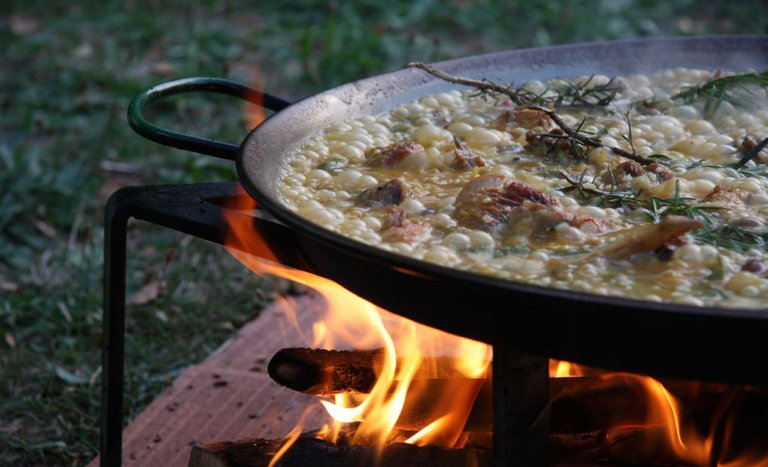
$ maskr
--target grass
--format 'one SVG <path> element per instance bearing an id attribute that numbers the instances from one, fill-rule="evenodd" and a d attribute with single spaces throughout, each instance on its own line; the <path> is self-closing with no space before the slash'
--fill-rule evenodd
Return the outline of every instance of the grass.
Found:
<path id="1" fill-rule="evenodd" d="M 0 6 L 0 46 L 2 53 L 0 88 L 0 465 L 86 465 L 98 452 L 101 321 L 102 209 L 109 194 L 122 185 L 234 180 L 236 176 L 231 164 L 158 146 L 135 135 L 126 124 L 125 112 L 129 99 L 146 87 L 175 77 L 211 75 L 252 83 L 257 77 L 272 94 L 295 100 L 341 83 L 398 68 L 411 60 L 430 61 L 511 48 L 652 35 L 766 33 L 761 1 L 696 3 L 692 0 L 550 1 L 519 2 L 452 0 L 326 2 L 307 0 L 269 5 L 243 1 L 31 2 L 7 2 Z M 185 366 L 200 361 L 269 302 L 277 288 L 247 272 L 217 246 L 151 225 L 135 224 L 130 233 L 129 294 L 153 289 L 129 306 L 127 328 L 126 421 L 136 415 Z M 238 103 L 226 97 L 180 99 L 162 107 L 151 116 L 163 125 L 197 133 L 204 121 L 206 135 L 237 143 L 246 133 Z"/>

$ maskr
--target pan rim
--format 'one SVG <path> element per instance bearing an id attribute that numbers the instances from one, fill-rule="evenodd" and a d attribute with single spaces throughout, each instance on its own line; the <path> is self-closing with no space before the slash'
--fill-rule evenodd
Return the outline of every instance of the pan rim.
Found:
<path id="1" fill-rule="evenodd" d="M 263 154 L 260 138 L 268 138 L 274 133 L 280 134 L 283 126 L 292 124 L 288 110 L 297 113 L 316 106 L 318 102 L 333 101 L 334 106 L 348 94 L 365 93 L 372 89 L 386 96 L 387 90 L 381 90 L 381 81 L 393 83 L 398 89 L 408 85 L 423 86 L 438 83 L 437 79 L 413 69 L 401 69 L 350 82 L 301 99 L 283 111 L 276 113 L 250 132 L 242 142 L 236 164 L 241 183 L 258 204 L 281 222 L 303 234 L 356 255 L 374 259 L 416 275 L 443 277 L 464 282 L 504 289 L 521 294 L 548 295 L 564 300 L 572 300 L 584 303 L 597 303 L 625 309 L 642 309 L 649 312 L 696 316 L 714 320 L 726 314 L 728 320 L 736 319 L 768 322 L 768 308 L 700 306 L 669 302 L 657 302 L 614 295 L 602 295 L 502 279 L 428 262 L 402 255 L 346 237 L 305 220 L 263 191 L 255 180 L 264 180 L 263 175 L 253 172 L 258 169 L 251 162 L 254 155 Z M 741 48 L 746 45 L 754 47 L 761 45 L 768 55 L 768 35 L 706 35 L 704 36 L 666 37 L 589 42 L 510 50 L 450 59 L 431 64 L 447 71 L 466 68 L 477 63 L 491 64 L 492 68 L 510 57 L 523 58 L 532 55 L 550 55 L 557 56 L 577 53 L 585 57 L 612 49 L 672 46 L 680 48 L 719 45 L 726 48 Z M 296 141 L 284 148 L 282 157 L 302 141 Z M 355 100 L 345 105 L 360 105 Z"/>

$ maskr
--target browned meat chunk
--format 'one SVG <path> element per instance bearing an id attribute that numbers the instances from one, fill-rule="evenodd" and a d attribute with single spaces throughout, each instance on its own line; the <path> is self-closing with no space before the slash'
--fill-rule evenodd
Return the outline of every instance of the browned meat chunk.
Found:
<path id="1" fill-rule="evenodd" d="M 512 112 L 509 110 L 504 110 L 492 123 L 491 121 L 490 127 L 499 131 L 505 131 L 509 123 L 513 118 Z"/>
<path id="2" fill-rule="evenodd" d="M 513 208 L 521 205 L 526 201 L 546 205 L 558 205 L 557 199 L 520 182 L 511 181 L 500 175 L 489 174 L 474 178 L 465 184 L 456 199 L 453 216 L 458 222 L 466 227 L 484 230 L 491 230 L 507 221 Z"/>
<path id="3" fill-rule="evenodd" d="M 701 220 L 683 216 L 671 215 L 654 224 L 640 225 L 619 233 L 621 238 L 592 253 L 612 258 L 625 258 L 637 253 L 650 252 L 675 240 L 682 235 L 698 228 L 705 223 Z"/>
<path id="4" fill-rule="evenodd" d="M 624 174 L 629 175 L 633 177 L 637 177 L 645 173 L 642 165 L 637 162 L 633 161 L 626 161 L 619 164 L 617 172 L 620 174 Z"/>
<path id="5" fill-rule="evenodd" d="M 740 153 L 741 154 L 747 156 L 758 144 L 758 138 L 753 134 L 747 134 L 743 139 L 738 148 Z"/>
<path id="6" fill-rule="evenodd" d="M 744 271 L 751 272 L 756 274 L 761 273 L 766 270 L 766 266 L 761 260 L 754 258 L 748 260 L 742 265 L 741 270 Z"/>
<path id="7" fill-rule="evenodd" d="M 387 242 L 402 242 L 412 244 L 424 241 L 429 238 L 431 231 L 431 226 L 425 222 L 413 221 L 407 217 L 407 212 L 396 206 L 389 207 L 388 216 L 382 226 L 382 239 Z"/>
<path id="8" fill-rule="evenodd" d="M 522 207 L 526 212 L 520 214 L 526 215 L 531 217 L 535 226 L 535 232 L 541 234 L 545 234 L 552 231 L 558 224 L 566 223 L 574 227 L 578 228 L 588 223 L 594 226 L 594 232 L 600 232 L 606 229 L 607 223 L 603 220 L 595 218 L 591 216 L 579 215 L 568 212 L 559 207 L 555 206 L 530 202 L 526 202 Z"/>
<path id="9" fill-rule="evenodd" d="M 475 154 L 462 142 L 454 135 L 455 149 L 454 148 L 455 157 L 453 166 L 460 169 L 468 169 L 485 166 L 485 161 L 480 156 Z"/>
<path id="10" fill-rule="evenodd" d="M 625 190 L 629 189 L 634 178 L 645 174 L 645 170 L 642 165 L 634 161 L 626 161 L 621 163 L 612 170 L 602 174 L 601 178 L 604 185 L 613 189 L 621 190 Z"/>
<path id="11" fill-rule="evenodd" d="M 743 206 L 744 202 L 749 195 L 749 193 L 735 188 L 724 188 L 720 185 L 717 185 L 704 199 L 705 202 L 714 203 L 720 205 L 731 207 L 736 207 Z"/>
<path id="12" fill-rule="evenodd" d="M 555 125 L 551 118 L 545 113 L 537 109 L 527 108 L 523 108 L 515 111 L 514 118 L 515 122 L 520 126 L 527 129 L 532 129 L 537 127 L 541 127 L 546 131 L 553 129 Z"/>
<path id="13" fill-rule="evenodd" d="M 623 259 L 639 253 L 653 252 L 664 246 L 679 243 L 681 236 L 700 227 L 705 223 L 701 220 L 677 215 L 670 215 L 653 224 L 638 225 L 624 230 L 615 232 L 616 240 L 588 253 L 564 258 L 551 259 L 548 264 L 552 267 L 570 263 L 585 261 L 595 257 L 602 257 L 614 259 Z"/>
<path id="14" fill-rule="evenodd" d="M 647 171 L 655 174 L 659 183 L 664 182 L 674 177 L 674 174 L 670 168 L 665 165 L 654 162 L 648 165 Z"/>
<path id="15" fill-rule="evenodd" d="M 584 158 L 587 147 L 566 137 L 566 133 L 559 128 L 555 128 L 550 131 L 545 133 L 532 130 L 527 132 L 525 136 L 526 142 L 526 147 L 531 153 L 541 157 L 552 156 L 566 155 L 576 160 Z"/>
<path id="16" fill-rule="evenodd" d="M 369 149 L 365 154 L 367 165 L 373 166 L 394 167 L 407 156 L 413 153 L 424 150 L 423 146 L 412 141 L 406 141 L 389 144 L 391 145 Z"/>
<path id="17" fill-rule="evenodd" d="M 402 200 L 410 196 L 410 190 L 405 183 L 398 179 L 392 179 L 381 185 L 364 190 L 355 199 L 356 203 L 368 207 L 380 207 L 388 205 L 396 205 L 401 204 Z"/>

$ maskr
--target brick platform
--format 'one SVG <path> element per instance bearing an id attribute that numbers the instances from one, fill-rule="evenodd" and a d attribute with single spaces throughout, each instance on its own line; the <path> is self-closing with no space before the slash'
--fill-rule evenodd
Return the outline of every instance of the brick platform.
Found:
<path id="1" fill-rule="evenodd" d="M 309 405 L 318 406 L 317 399 L 279 386 L 268 377 L 265 366 L 276 351 L 285 347 L 310 346 L 307 336 L 323 305 L 322 298 L 314 294 L 286 298 L 287 302 L 277 301 L 261 312 L 258 318 L 246 324 L 237 334 L 201 363 L 186 368 L 170 386 L 130 423 L 123 433 L 123 466 L 187 467 L 191 446 L 204 441 L 252 438 L 282 438 L 293 428 L 301 415 Z M 314 410 L 313 415 L 307 418 L 303 432 L 319 428 L 326 419 L 322 410 Z M 296 328 L 287 311 L 290 307 L 296 310 L 296 319 L 302 331 Z M 98 467 L 97 457 L 88 467 Z"/>

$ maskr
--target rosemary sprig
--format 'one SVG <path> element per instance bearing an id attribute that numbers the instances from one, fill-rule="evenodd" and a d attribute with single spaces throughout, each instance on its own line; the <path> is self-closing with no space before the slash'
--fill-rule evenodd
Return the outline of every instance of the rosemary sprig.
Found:
<path id="1" fill-rule="evenodd" d="M 570 185 L 559 190 L 564 193 L 574 192 L 577 197 L 584 202 L 603 208 L 623 208 L 629 210 L 633 210 L 644 207 L 644 203 L 638 199 L 637 194 L 629 190 L 625 191 L 619 191 L 614 189 L 616 183 L 611 182 L 610 190 L 606 190 L 601 188 L 595 183 L 596 177 L 590 180 L 586 179 L 586 170 L 581 173 L 578 178 L 564 169 L 557 171 Z"/>
<path id="2" fill-rule="evenodd" d="M 591 181 L 592 186 L 586 186 L 589 182 L 585 180 L 586 170 L 578 178 L 564 170 L 559 170 L 560 175 L 571 185 L 560 190 L 564 192 L 575 192 L 579 198 L 599 207 L 623 208 L 629 210 L 643 209 L 647 210 L 650 217 L 657 221 L 664 217 L 671 215 L 680 215 L 692 218 L 698 218 L 711 225 L 718 222 L 710 212 L 722 209 L 722 206 L 706 204 L 693 204 L 694 199 L 680 196 L 679 181 L 675 186 L 675 194 L 673 198 L 666 198 L 652 197 L 645 199 L 639 199 L 639 193 L 628 191 L 603 190 Z"/>
<path id="3" fill-rule="evenodd" d="M 743 252 L 753 248 L 762 249 L 768 247 L 768 233 L 750 230 L 729 224 L 723 225 L 706 225 L 692 233 L 693 236 L 698 242 L 717 246 L 735 251 Z"/>
<path id="4" fill-rule="evenodd" d="M 620 89 L 614 82 L 615 78 L 611 78 L 606 82 L 602 84 L 593 84 L 594 78 L 594 74 L 582 83 L 574 83 L 564 79 L 560 80 L 565 84 L 559 88 L 554 88 L 557 94 L 558 100 L 552 104 L 557 105 L 563 105 L 589 107 L 607 107 L 615 98 Z"/>
<path id="5" fill-rule="evenodd" d="M 602 84 L 594 83 L 596 77 L 592 76 L 580 83 L 574 83 L 564 79 L 560 80 L 563 84 L 562 86 L 548 88 L 539 93 L 531 91 L 523 87 L 517 87 L 511 84 L 505 85 L 486 79 L 480 80 L 450 75 L 422 62 L 411 62 L 407 66 L 421 69 L 434 76 L 445 81 L 476 88 L 481 92 L 504 95 L 517 105 L 549 105 L 583 107 L 605 107 L 613 101 L 620 89 L 614 82 L 613 78 Z"/>
<path id="6" fill-rule="evenodd" d="M 751 160 L 761 151 L 768 145 L 768 138 L 765 138 L 744 154 L 740 160 L 734 165 L 737 167 L 745 166 L 744 165 Z"/>
<path id="7" fill-rule="evenodd" d="M 609 149 L 616 154 L 623 157 L 634 161 L 646 166 L 655 162 L 654 160 L 637 154 L 634 151 L 630 152 L 618 147 L 604 145 L 599 139 L 587 137 L 582 131 L 580 133 L 581 123 L 577 129 L 570 128 L 560 117 L 555 111 L 539 106 L 530 106 L 528 107 L 546 114 L 572 141 L 572 145 L 580 144 L 589 147 L 601 147 Z"/>
<path id="8" fill-rule="evenodd" d="M 597 198 L 593 202 L 594 205 L 602 208 L 621 208 L 627 210 L 634 210 L 642 208 L 646 205 L 644 202 L 638 198 L 638 194 L 628 190 L 626 191 L 613 191 Z"/>
<path id="9" fill-rule="evenodd" d="M 681 215 L 692 218 L 698 218 L 710 224 L 716 222 L 715 218 L 710 214 L 710 211 L 722 209 L 722 206 L 702 204 L 694 204 L 688 203 L 694 198 L 680 197 L 679 181 L 676 181 L 675 186 L 674 198 L 664 198 L 652 197 L 647 200 L 649 210 L 652 217 L 656 220 L 669 215 Z"/>
<path id="10" fill-rule="evenodd" d="M 629 112 L 624 114 L 628 128 L 628 132 L 626 135 L 622 135 L 623 139 L 629 143 L 632 154 L 636 154 L 636 151 L 634 145 L 632 130 L 632 125 L 629 116 Z"/>
<path id="11" fill-rule="evenodd" d="M 740 174 L 751 177 L 761 177 L 768 178 L 768 165 L 758 165 L 756 166 L 752 166 L 750 167 L 746 166 L 734 167 Z"/>
<path id="12" fill-rule="evenodd" d="M 674 198 L 657 198 L 653 197 L 648 199 L 648 207 L 652 217 L 657 220 L 668 215 L 680 215 L 692 218 L 698 218 L 703 220 L 708 223 L 715 223 L 716 221 L 710 212 L 716 210 L 722 209 L 722 206 L 703 204 L 692 204 L 688 203 L 694 198 L 681 198 L 677 196 Z"/>
<path id="13" fill-rule="evenodd" d="M 708 81 L 702 85 L 689 87 L 672 96 L 672 99 L 680 99 L 687 103 L 691 103 L 704 98 L 704 114 L 708 119 L 713 115 L 723 101 L 734 101 L 735 97 L 732 91 L 739 88 L 751 93 L 748 85 L 753 85 L 768 89 L 768 71 L 758 72 L 746 73 L 719 78 Z"/>
<path id="14" fill-rule="evenodd" d="M 605 196 L 611 193 L 610 192 L 597 188 L 594 184 L 594 180 L 592 180 L 592 186 L 586 186 L 587 180 L 585 179 L 587 171 L 583 171 L 577 178 L 564 169 L 557 171 L 570 185 L 559 190 L 564 193 L 575 192 L 578 197 L 583 200 L 589 200 L 596 196 Z"/>

